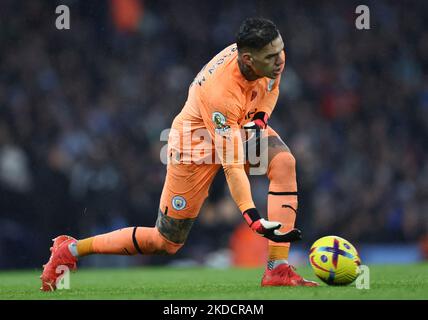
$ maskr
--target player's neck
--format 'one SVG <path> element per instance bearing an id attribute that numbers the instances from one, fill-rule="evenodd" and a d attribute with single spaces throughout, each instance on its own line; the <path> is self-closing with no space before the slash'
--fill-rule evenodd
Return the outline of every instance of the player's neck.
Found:
<path id="1" fill-rule="evenodd" d="M 254 81 L 260 78 L 262 78 L 261 77 L 254 73 L 254 71 L 246 65 L 239 59 L 238 60 L 238 65 L 241 73 L 247 81 Z"/>

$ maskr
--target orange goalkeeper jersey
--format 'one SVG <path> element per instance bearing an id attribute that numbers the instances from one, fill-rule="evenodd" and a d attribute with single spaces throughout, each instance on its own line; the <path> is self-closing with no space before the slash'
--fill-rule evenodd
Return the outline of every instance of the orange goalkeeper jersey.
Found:
<path id="1" fill-rule="evenodd" d="M 253 81 L 246 80 L 239 70 L 237 59 L 237 44 L 232 44 L 223 50 L 204 66 L 192 83 L 189 89 L 188 98 L 182 110 L 175 118 L 172 126 L 179 134 L 181 139 L 170 140 L 170 147 L 180 152 L 182 161 L 201 161 L 203 156 L 194 151 L 192 155 L 192 150 L 212 147 L 214 152 L 213 142 L 216 134 L 225 136 L 228 132 L 241 128 L 245 123 L 249 122 L 254 114 L 261 111 L 265 112 L 270 116 L 277 102 L 279 91 L 280 76 L 275 79 L 263 78 Z M 206 145 L 199 139 L 187 139 L 192 136 L 183 137 L 183 132 L 192 135 L 199 129 L 206 129 L 212 141 L 204 140 Z"/>
<path id="2" fill-rule="evenodd" d="M 170 155 L 174 154 L 173 158 L 180 163 L 203 163 L 216 158 L 212 155 L 220 155 L 219 159 L 224 168 L 228 182 L 232 195 L 240 208 L 254 205 L 249 194 L 249 190 L 235 196 L 233 190 L 241 190 L 242 186 L 234 185 L 243 183 L 248 184 L 248 177 L 243 178 L 243 155 L 242 140 L 236 139 L 239 135 L 235 135 L 245 123 L 249 122 L 254 114 L 261 111 L 265 112 L 270 116 L 277 102 L 279 91 L 280 76 L 275 79 L 263 78 L 253 81 L 246 80 L 240 71 L 238 64 L 238 52 L 236 44 L 232 44 L 219 53 L 203 67 L 190 86 L 187 100 L 182 110 L 173 121 L 172 129 L 174 134 L 170 134 L 168 145 Z M 228 175 L 228 168 L 237 167 L 242 171 L 237 179 L 237 174 L 233 174 L 234 178 Z M 219 145 L 213 141 L 221 141 L 233 139 L 233 145 L 225 143 Z M 233 156 L 226 159 L 225 154 L 230 154 L 231 147 Z"/>

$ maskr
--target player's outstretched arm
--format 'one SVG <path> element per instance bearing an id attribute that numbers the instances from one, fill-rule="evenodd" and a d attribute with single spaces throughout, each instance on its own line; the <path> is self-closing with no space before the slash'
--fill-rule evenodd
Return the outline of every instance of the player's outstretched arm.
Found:
<path id="1" fill-rule="evenodd" d="M 281 227 L 281 223 L 274 221 L 269 221 L 263 218 L 261 218 L 255 206 L 251 196 L 250 184 L 247 176 L 242 166 L 226 166 L 224 168 L 226 178 L 232 197 L 243 214 L 246 221 L 252 230 L 272 241 L 277 242 L 293 242 L 301 239 L 301 232 L 297 229 L 292 229 L 291 231 L 284 233 L 277 230 Z"/>

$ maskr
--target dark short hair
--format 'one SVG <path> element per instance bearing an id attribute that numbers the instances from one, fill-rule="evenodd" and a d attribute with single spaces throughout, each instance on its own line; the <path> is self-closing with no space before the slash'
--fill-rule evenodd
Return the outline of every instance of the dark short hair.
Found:
<path id="1" fill-rule="evenodd" d="M 248 18 L 243 21 L 236 36 L 236 40 L 238 51 L 244 48 L 260 50 L 268 44 L 279 36 L 279 32 L 275 24 L 271 21 L 267 19 L 263 18 Z"/>

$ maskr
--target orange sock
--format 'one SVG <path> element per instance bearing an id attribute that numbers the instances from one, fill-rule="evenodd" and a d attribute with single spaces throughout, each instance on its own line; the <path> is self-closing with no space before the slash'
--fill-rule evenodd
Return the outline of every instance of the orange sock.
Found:
<path id="1" fill-rule="evenodd" d="M 84 239 L 77 242 L 77 248 L 78 256 L 83 256 L 91 254 L 105 254 L 128 255 L 134 255 L 138 253 L 143 254 L 174 254 L 181 248 L 183 244 L 174 243 L 166 239 L 159 233 L 157 228 L 137 227 L 128 227 L 111 232 Z"/>
<path id="2" fill-rule="evenodd" d="M 289 248 L 290 248 L 289 244 L 287 245 L 278 246 L 274 245 L 269 245 L 268 248 L 268 260 L 273 260 L 271 261 L 278 260 L 288 260 Z"/>
<path id="3" fill-rule="evenodd" d="M 79 257 L 85 256 L 93 253 L 93 245 L 92 247 L 94 237 L 90 237 L 82 240 L 77 241 L 76 247 L 77 249 L 77 253 Z"/>
<path id="4" fill-rule="evenodd" d="M 268 200 L 268 219 L 272 221 L 279 221 L 282 225 L 280 231 L 285 232 L 294 228 L 298 203 L 297 194 L 297 187 L 295 167 L 295 160 L 292 154 L 288 152 L 279 152 L 271 161 L 268 168 L 268 175 L 270 182 Z M 287 260 L 291 243 L 276 243 L 269 240 L 269 252 L 268 261 L 283 260 Z"/>

